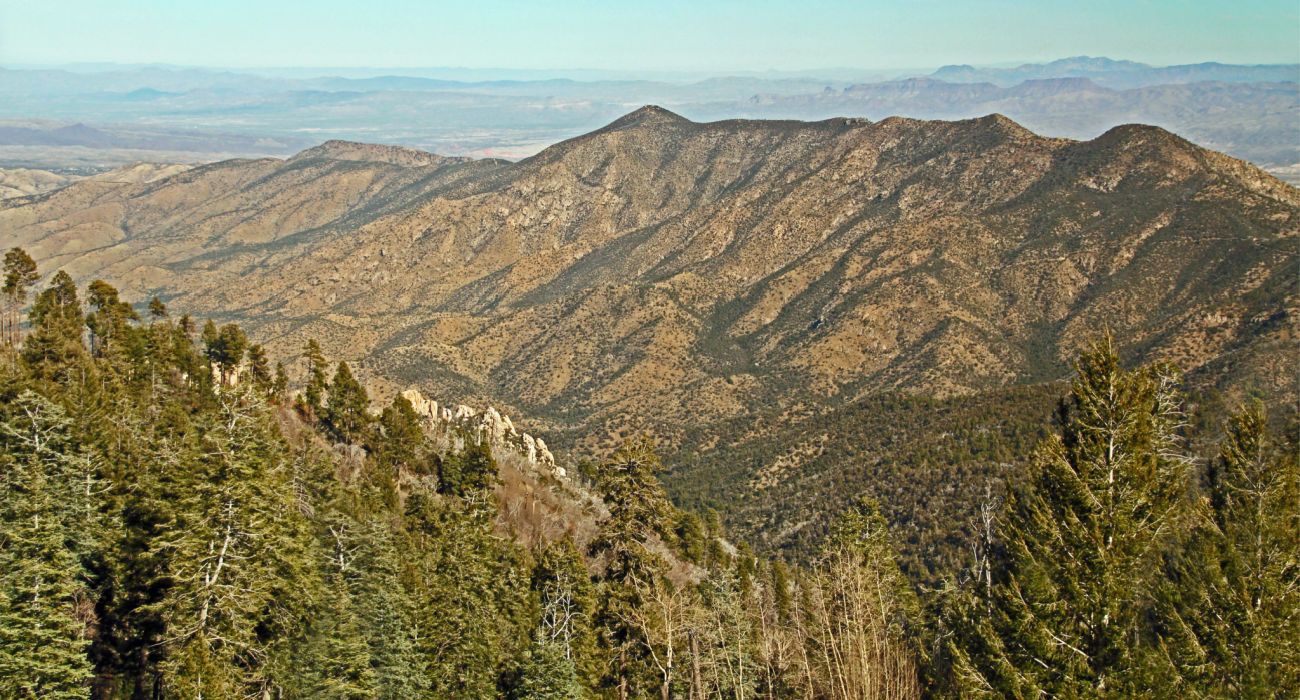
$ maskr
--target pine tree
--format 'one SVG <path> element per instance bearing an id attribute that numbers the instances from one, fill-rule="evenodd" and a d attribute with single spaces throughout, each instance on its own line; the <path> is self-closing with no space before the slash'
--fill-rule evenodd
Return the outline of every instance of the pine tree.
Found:
<path id="1" fill-rule="evenodd" d="M 558 645 L 564 656 L 572 661 L 580 684 L 584 688 L 595 688 L 600 680 L 604 659 L 599 651 L 597 635 L 593 627 L 598 607 L 594 588 L 582 558 L 572 539 L 567 537 L 548 545 L 539 553 L 532 575 L 532 588 L 540 606 L 541 616 L 535 636 L 545 642 Z"/>
<path id="2" fill-rule="evenodd" d="M 401 551 L 408 565 L 403 573 L 404 586 L 414 602 L 419 633 L 418 648 L 427 665 L 430 697 L 471 699 L 496 696 L 498 681 L 508 664 L 528 642 L 531 623 L 524 614 L 528 609 L 527 571 L 521 567 L 515 547 L 492 534 L 492 512 L 481 504 L 442 498 L 418 491 L 409 496 L 406 507 L 407 540 Z"/>
<path id="3" fill-rule="evenodd" d="M 320 657 L 316 662 L 318 668 L 315 686 L 310 692 L 310 696 L 332 700 L 366 700 L 377 697 L 377 680 L 371 662 L 362 619 L 356 609 L 351 595 L 341 573 L 334 572 L 324 608 L 316 617 L 315 639 L 320 648 Z"/>
<path id="4" fill-rule="evenodd" d="M 439 479 L 438 492 L 463 498 L 478 497 L 496 484 L 499 470 L 496 462 L 486 441 L 476 441 L 471 438 L 466 438 L 463 450 L 439 460 L 436 465 Z"/>
<path id="5" fill-rule="evenodd" d="M 324 416 L 324 401 L 327 382 L 325 372 L 326 362 L 319 344 L 315 339 L 309 339 L 306 344 L 302 356 L 307 364 L 306 372 L 307 378 L 304 394 L 304 404 L 310 418 L 314 420 Z"/>
<path id="6" fill-rule="evenodd" d="M 0 686 L 16 697 L 85 698 L 92 669 L 85 652 L 89 642 L 82 609 L 88 594 L 81 550 L 87 539 L 84 529 L 93 525 L 73 518 L 86 516 L 79 507 L 78 480 L 86 468 L 85 460 L 71 451 L 69 423 L 60 408 L 28 391 L 17 400 L 16 410 L 0 427 L 0 574 Z"/>
<path id="7" fill-rule="evenodd" d="M 0 292 L 4 295 L 7 307 L 4 325 L 0 330 L 4 344 L 13 347 L 20 345 L 19 322 L 19 313 L 26 300 L 29 288 L 39 279 L 36 262 L 21 248 L 15 247 L 7 251 L 4 260 L 4 282 Z"/>
<path id="8" fill-rule="evenodd" d="M 66 384 L 90 370 L 87 353 L 82 341 L 83 316 L 75 285 L 67 272 L 58 271 L 47 288 L 39 294 L 32 306 L 29 316 L 32 329 L 23 345 L 21 355 L 23 362 L 34 378 Z"/>
<path id="9" fill-rule="evenodd" d="M 1217 458 L 1211 461 L 1209 472 L 1210 513 L 1179 551 L 1168 555 L 1157 624 L 1165 665 L 1152 681 L 1194 695 L 1246 698 L 1267 698 L 1300 692 L 1300 561 L 1300 448 L 1292 441 L 1271 438 L 1264 407 L 1254 402 L 1229 420 Z"/>
<path id="10" fill-rule="evenodd" d="M 408 399 L 399 395 L 382 412 L 379 419 L 379 435 L 376 440 L 376 452 L 379 460 L 388 471 L 395 473 L 400 470 L 422 471 L 426 460 L 424 456 L 425 438 L 420 419 Z"/>
<path id="11" fill-rule="evenodd" d="M 1039 448 L 1028 485 L 1009 494 L 1005 524 L 1000 532 L 1002 552 L 983 611 L 988 618 L 965 626 L 970 635 L 959 650 L 955 674 L 968 680 L 969 690 L 1024 697 L 1041 695 L 1087 697 L 1133 693 L 1140 689 L 1150 647 L 1144 622 L 1154 607 L 1153 590 L 1159 576 L 1161 552 L 1184 531 L 1187 514 L 1188 466 L 1179 435 L 1183 421 L 1175 371 L 1162 365 L 1125 372 L 1108 337 L 1080 357 L 1069 397 L 1059 408 L 1061 434 Z"/>
<path id="12" fill-rule="evenodd" d="M 249 346 L 248 352 L 249 378 L 255 388 L 259 391 L 267 394 L 271 393 L 273 380 L 266 352 L 262 345 L 256 344 Z"/>
<path id="13" fill-rule="evenodd" d="M 107 548 L 109 569 L 105 578 L 110 581 L 100 602 L 100 616 L 95 654 L 101 675 L 115 677 L 119 687 L 130 690 L 133 698 L 146 696 L 146 689 L 154 687 L 160 679 L 157 664 L 167 629 L 162 614 L 162 603 L 170 586 L 171 552 L 163 536 L 173 523 L 176 498 L 170 487 L 170 475 L 161 472 L 160 465 L 176 464 L 175 449 L 190 434 L 189 413 L 175 402 L 160 406 L 157 417 L 130 415 L 130 422 L 119 423 L 116 433 L 125 434 L 132 441 L 112 453 L 113 461 L 122 466 L 122 479 L 114 485 L 119 525 Z"/>
<path id="14" fill-rule="evenodd" d="M 156 294 L 149 300 L 148 308 L 151 318 L 155 320 L 165 319 L 167 316 L 167 310 L 166 306 Z"/>
<path id="15" fill-rule="evenodd" d="M 1285 687 L 1300 692 L 1300 444 L 1296 444 L 1300 430 L 1293 419 L 1288 440 L 1273 440 L 1268 433 L 1266 415 L 1261 404 L 1254 403 L 1232 418 L 1210 477 L 1214 521 L 1223 536 L 1223 568 L 1229 585 L 1223 601 L 1232 618 L 1242 622 L 1228 645 L 1232 652 L 1220 661 L 1225 670 L 1220 680 L 1237 686 L 1241 696 L 1263 697 Z"/>
<path id="16" fill-rule="evenodd" d="M 218 369 L 220 383 L 225 386 L 231 374 L 242 362 L 248 345 L 247 337 L 237 324 L 227 324 L 217 330 L 212 322 L 208 321 L 204 328 L 203 334 L 206 356 Z"/>
<path id="17" fill-rule="evenodd" d="M 584 696 L 573 660 L 567 657 L 562 646 L 554 641 L 538 640 L 530 648 L 527 659 L 523 667 L 519 689 L 516 697 L 520 700 L 581 700 Z"/>
<path id="18" fill-rule="evenodd" d="M 425 660 L 418 654 L 414 604 L 401 583 L 401 556 L 396 547 L 391 529 L 376 520 L 370 519 L 361 524 L 357 533 L 358 548 L 353 565 L 358 574 L 352 586 L 355 606 L 359 617 L 366 622 L 365 633 L 375 679 L 376 697 L 386 700 L 397 700 L 418 697 L 428 686 L 425 670 Z"/>
<path id="19" fill-rule="evenodd" d="M 117 289 L 102 280 L 95 280 L 88 287 L 87 301 L 92 311 L 86 316 L 86 324 L 91 332 L 92 348 L 96 357 L 105 357 L 115 354 L 120 354 L 120 346 L 127 342 L 127 338 L 131 330 L 130 321 L 138 320 L 138 315 L 130 305 L 120 300 Z"/>
<path id="20" fill-rule="evenodd" d="M 271 396 L 277 402 L 284 402 L 288 388 L 288 376 L 283 363 L 277 361 L 274 376 L 271 387 Z"/>
<path id="21" fill-rule="evenodd" d="M 657 663 L 651 653 L 657 643 L 637 621 L 646 619 L 642 608 L 648 604 L 647 594 L 663 593 L 667 604 L 674 603 L 670 586 L 663 580 L 666 562 L 649 545 L 654 539 L 665 536 L 668 530 L 669 504 L 655 475 L 661 465 L 651 439 L 644 437 L 625 444 L 600 468 L 599 479 L 610 513 L 590 547 L 590 553 L 604 561 L 605 569 L 601 595 L 603 602 L 596 621 L 604 644 L 614 659 L 605 684 L 620 694 L 662 691 L 671 672 L 666 664 Z"/>
<path id="22" fill-rule="evenodd" d="M 652 536 L 667 537 L 670 506 L 656 475 L 662 468 L 651 439 L 644 437 L 625 444 L 599 469 L 600 484 L 610 509 L 610 518 L 604 523 L 601 533 L 593 543 L 592 554 L 609 556 L 609 578 L 621 582 L 636 576 L 644 578 L 659 566 L 655 556 L 645 546 Z"/>
<path id="23" fill-rule="evenodd" d="M 237 388 L 222 395 L 215 411 L 198 417 L 198 438 L 191 452 L 174 456 L 186 467 L 183 473 L 174 473 L 178 501 L 174 523 L 163 538 L 170 556 L 172 587 L 158 606 L 168 627 L 169 651 L 164 667 L 165 685 L 173 692 L 186 697 L 205 692 L 205 697 L 232 696 L 267 679 L 259 660 L 266 658 L 267 642 L 258 632 L 272 623 L 302 590 L 293 579 L 306 577 L 297 519 L 296 499 L 288 480 L 284 447 L 259 401 L 249 391 Z"/>
<path id="24" fill-rule="evenodd" d="M 204 324 L 200 336 L 206 353 L 210 352 L 210 348 L 214 347 L 219 342 L 219 329 L 213 320 L 207 319 Z"/>
<path id="25" fill-rule="evenodd" d="M 369 412 L 369 399 L 364 388 L 353 376 L 346 362 L 339 362 L 334 377 L 329 387 L 328 403 L 326 409 L 326 424 L 337 439 L 351 443 L 361 443 L 366 438 L 371 418 Z"/>

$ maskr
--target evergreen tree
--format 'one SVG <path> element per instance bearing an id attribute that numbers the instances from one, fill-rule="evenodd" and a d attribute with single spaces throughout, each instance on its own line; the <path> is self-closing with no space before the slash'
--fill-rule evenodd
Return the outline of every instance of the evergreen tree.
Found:
<path id="1" fill-rule="evenodd" d="M 324 401 L 327 382 L 325 373 L 326 363 L 323 353 L 316 339 L 309 339 L 306 344 L 302 356 L 307 364 L 306 372 L 307 378 L 304 394 L 304 403 L 309 417 L 313 420 L 324 416 Z"/>
<path id="2" fill-rule="evenodd" d="M 1002 549 L 985 606 L 969 611 L 987 619 L 967 619 L 961 626 L 969 635 L 958 652 L 955 673 L 969 684 L 967 691 L 1022 697 L 1043 695 L 1075 697 L 1120 696 L 1140 692 L 1150 646 L 1145 623 L 1154 606 L 1152 592 L 1159 576 L 1161 552 L 1184 530 L 1186 520 L 1189 460 L 1183 456 L 1179 432 L 1183 422 L 1175 372 L 1163 365 L 1125 372 L 1108 337 L 1081 356 L 1068 400 L 1059 407 L 1061 434 L 1038 449 L 1030 482 L 1009 495 L 1005 525 L 1000 532 Z"/>
<path id="3" fill-rule="evenodd" d="M 1210 515 L 1190 536 L 1182 549 L 1168 556 L 1165 581 L 1159 586 L 1163 604 L 1155 620 L 1166 665 L 1150 681 L 1194 695 L 1242 698 L 1267 698 L 1300 692 L 1300 560 L 1300 450 L 1294 440 L 1274 440 L 1269 434 L 1267 417 L 1261 404 L 1251 404 L 1230 419 L 1218 455 L 1209 468 Z"/>
<path id="4" fill-rule="evenodd" d="M 600 485 L 610 512 L 590 548 L 590 553 L 604 561 L 603 603 L 596 620 L 603 644 L 614 659 L 603 685 L 621 695 L 651 692 L 650 687 L 665 688 L 666 668 L 652 669 L 656 664 L 652 654 L 656 641 L 638 621 L 647 619 L 642 608 L 648 604 L 647 596 L 661 591 L 671 603 L 670 586 L 664 581 L 665 561 L 650 545 L 668 531 L 669 505 L 656 476 L 660 463 L 650 438 L 644 437 L 621 446 L 599 470 Z"/>
<path id="5" fill-rule="evenodd" d="M 92 669 L 86 654 L 88 639 L 83 607 L 87 598 L 86 575 L 79 546 L 88 538 L 77 532 L 93 525 L 73 518 L 86 515 L 73 505 L 82 498 L 77 493 L 79 477 L 86 469 L 85 459 L 74 453 L 70 444 L 70 425 L 60 408 L 28 391 L 19 398 L 15 410 L 0 426 L 0 582 L 0 685 L 15 697 L 85 698 Z"/>
<path id="6" fill-rule="evenodd" d="M 580 700 L 584 697 L 573 660 L 566 655 L 562 646 L 554 641 L 539 640 L 530 647 L 527 659 L 523 667 L 519 690 L 516 696 L 519 700 Z"/>
<path id="7" fill-rule="evenodd" d="M 498 467 L 486 441 L 476 441 L 471 438 L 466 438 L 463 450 L 440 460 L 436 464 L 439 479 L 438 492 L 463 498 L 478 496 L 494 486 L 497 481 Z"/>
<path id="8" fill-rule="evenodd" d="M 220 384 L 225 385 L 230 375 L 242 363 L 248 344 L 247 337 L 237 324 L 227 324 L 217 330 L 212 322 L 208 321 L 204 328 L 203 335 L 206 357 L 218 368 Z"/>
<path id="9" fill-rule="evenodd" d="M 138 320 L 138 315 L 130 305 L 120 300 L 118 290 L 102 280 L 95 280 L 88 287 L 87 301 L 92 311 L 86 316 L 86 324 L 91 332 L 92 347 L 96 356 L 106 356 L 111 352 L 110 348 L 124 343 L 130 330 L 130 321 Z"/>
<path id="10" fill-rule="evenodd" d="M 29 288 L 39 279 L 36 262 L 21 248 L 15 247 L 7 251 L 4 260 L 4 282 L 0 292 L 4 295 L 7 306 L 3 327 L 0 331 L 4 344 L 14 347 L 20 345 L 19 324 L 19 313 L 26 300 Z"/>
<path id="11" fill-rule="evenodd" d="M 284 402 L 288 387 L 288 377 L 283 363 L 277 361 L 274 376 L 271 387 L 271 394 L 273 399 L 278 402 Z"/>
<path id="12" fill-rule="evenodd" d="M 354 564 L 358 575 L 352 586 L 357 615 L 366 622 L 365 631 L 370 661 L 375 677 L 376 697 L 386 700 L 399 700 L 418 697 L 428 686 L 425 670 L 425 661 L 418 653 L 414 603 L 401 584 L 402 562 L 391 529 L 377 520 L 370 519 L 361 524 L 357 536 L 358 547 Z"/>
<path id="13" fill-rule="evenodd" d="M 115 483 L 114 493 L 120 526 L 108 546 L 107 584 L 99 605 L 99 623 L 94 656 L 101 678 L 113 678 L 121 693 L 133 697 L 146 697 L 162 678 L 157 667 L 167 629 L 162 613 L 162 603 L 171 584 L 171 550 L 164 539 L 176 516 L 174 510 L 178 495 L 172 490 L 172 477 L 163 466 L 178 468 L 175 445 L 183 443 L 190 431 L 189 413 L 176 401 L 163 405 L 152 421 L 136 413 L 118 425 L 118 432 L 131 439 L 110 455 L 121 467 L 122 478 Z"/>
<path id="14" fill-rule="evenodd" d="M 254 344 L 249 347 L 247 352 L 249 369 L 249 379 L 258 391 L 269 394 L 271 393 L 273 380 L 266 352 L 262 345 Z"/>
<path id="15" fill-rule="evenodd" d="M 670 506 L 656 475 L 662 468 L 651 439 L 644 437 L 625 444 L 600 469 L 600 483 L 610 510 L 610 517 L 603 525 L 601 533 L 593 543 L 593 554 L 607 556 L 609 560 L 609 578 L 621 582 L 634 577 L 648 578 L 649 573 L 658 568 L 657 557 L 646 548 L 652 537 L 667 537 Z"/>
<path id="16" fill-rule="evenodd" d="M 334 377 L 329 387 L 328 403 L 326 409 L 326 424 L 337 439 L 351 443 L 362 443 L 366 437 L 371 418 L 369 412 L 369 399 L 364 388 L 353 376 L 346 362 L 339 362 Z"/>
<path id="17" fill-rule="evenodd" d="M 415 603 L 419 650 L 427 665 L 430 697 L 471 699 L 495 696 L 508 663 L 527 645 L 532 625 L 523 614 L 528 610 L 527 572 L 521 568 L 516 549 L 492 534 L 491 512 L 479 504 L 467 503 L 459 499 L 441 499 L 419 491 L 409 497 L 406 509 L 407 541 L 401 552 L 409 564 L 403 574 L 404 586 Z"/>
<path id="18" fill-rule="evenodd" d="M 83 316 L 75 285 L 67 272 L 58 271 L 47 288 L 38 295 L 29 314 L 32 330 L 23 344 L 21 358 L 34 378 L 66 384 L 90 370 L 86 350 L 82 342 Z"/>
<path id="19" fill-rule="evenodd" d="M 200 336 L 205 350 L 205 354 L 210 353 L 210 348 L 213 348 L 219 342 L 219 329 L 213 320 L 207 319 L 204 324 Z"/>
<path id="20" fill-rule="evenodd" d="M 156 294 L 150 300 L 148 307 L 151 318 L 155 320 L 160 320 L 167 317 L 167 310 L 166 306 Z"/>
<path id="21" fill-rule="evenodd" d="M 395 472 L 401 469 L 422 471 L 424 459 L 422 454 L 425 441 L 424 431 L 421 425 L 421 421 L 411 404 L 405 397 L 398 395 L 382 412 L 379 419 L 379 435 L 377 439 L 377 455 L 387 468 Z"/>
<path id="22" fill-rule="evenodd" d="M 685 558 L 692 562 L 703 563 L 708 553 L 707 542 L 703 520 L 697 514 L 687 511 L 683 511 L 677 515 L 674 535 L 678 550 Z"/>
<path id="23" fill-rule="evenodd" d="M 353 603 L 352 596 L 342 575 L 337 572 L 331 576 L 332 581 L 324 608 L 316 617 L 314 637 L 320 648 L 320 657 L 316 662 L 317 674 L 315 687 L 311 689 L 310 696 L 335 700 L 367 700 L 377 697 L 377 679 L 371 663 L 362 621 Z"/>
<path id="24" fill-rule="evenodd" d="M 179 500 L 176 518 L 164 541 L 171 554 L 171 578 L 174 583 L 159 606 L 168 627 L 171 648 L 164 666 L 166 688 L 182 696 L 227 697 L 268 681 L 262 664 L 268 645 L 258 632 L 271 624 L 302 589 L 294 581 L 304 567 L 295 521 L 297 511 L 285 464 L 284 449 L 263 409 L 250 393 L 238 389 L 222 396 L 216 410 L 199 417 L 198 438 L 191 454 L 177 456 L 190 465 L 185 474 L 176 474 Z"/>
<path id="25" fill-rule="evenodd" d="M 593 626 L 598 608 L 595 591 L 582 558 L 572 539 L 567 537 L 547 545 L 539 554 L 532 574 L 532 588 L 540 604 L 541 616 L 536 637 L 546 643 L 557 645 L 565 658 L 572 661 L 579 684 L 584 688 L 595 688 L 600 681 L 605 660 L 599 652 L 597 636 Z"/>
<path id="26" fill-rule="evenodd" d="M 87 300 L 91 310 L 86 316 L 85 323 L 90 332 L 91 349 L 94 356 L 106 360 L 100 366 L 114 376 L 124 379 L 128 378 L 143 349 L 131 321 L 138 320 L 138 316 L 130 305 L 120 300 L 116 289 L 102 280 L 96 280 L 89 285 Z"/>

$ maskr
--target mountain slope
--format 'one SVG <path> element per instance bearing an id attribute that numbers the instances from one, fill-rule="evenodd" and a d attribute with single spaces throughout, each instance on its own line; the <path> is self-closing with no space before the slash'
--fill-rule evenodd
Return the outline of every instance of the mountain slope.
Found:
<path id="1" fill-rule="evenodd" d="M 515 401 L 530 414 L 566 424 L 643 419 L 662 428 L 740 414 L 756 402 L 785 401 L 794 393 L 846 399 L 888 390 L 950 395 L 1063 376 L 1063 359 L 1105 324 L 1135 357 L 1174 359 L 1190 370 L 1212 366 L 1218 357 L 1279 338 L 1295 303 L 1291 282 L 1300 194 L 1250 166 L 1194 146 L 1158 128 L 1123 126 L 1087 143 L 1041 138 L 998 115 L 967 121 L 690 122 L 660 108 L 645 108 L 517 164 L 424 157 L 386 147 L 327 145 L 288 160 L 226 161 L 141 186 L 82 183 L 0 212 L 0 231 L 34 253 L 45 269 L 63 266 L 79 277 L 106 276 L 138 300 L 155 291 L 198 313 L 238 316 L 285 354 L 314 334 L 335 354 L 363 360 L 371 374 L 452 394 Z"/>
<path id="2" fill-rule="evenodd" d="M 1052 403 L 1039 385 L 1069 376 L 1068 359 L 1107 328 L 1130 361 L 1174 360 L 1197 385 L 1274 399 L 1295 399 L 1299 192 L 1246 163 L 1200 148 L 1159 128 L 1124 125 L 1088 142 L 1042 138 L 999 115 L 957 122 L 836 120 L 694 122 L 649 106 L 518 163 L 448 159 L 405 149 L 332 142 L 286 160 L 223 161 L 151 182 L 79 182 L 52 193 L 0 204 L 0 235 L 30 250 L 46 272 L 62 267 L 83 281 L 102 276 L 138 302 L 157 292 L 175 310 L 240 321 L 277 356 L 293 359 L 308 338 L 319 338 L 328 355 L 352 361 L 381 398 L 414 385 L 431 398 L 501 406 L 555 446 L 579 454 L 598 452 L 643 429 L 659 436 L 674 468 L 667 481 L 681 502 L 720 508 L 729 523 L 761 546 L 800 548 L 822 531 L 827 513 L 862 491 L 876 496 L 910 539 L 904 548 L 913 572 L 944 564 L 985 484 L 1014 478 L 1017 465 L 993 460 L 1008 439 L 1021 449 Z M 930 439 L 931 431 L 957 436 L 955 446 Z"/>

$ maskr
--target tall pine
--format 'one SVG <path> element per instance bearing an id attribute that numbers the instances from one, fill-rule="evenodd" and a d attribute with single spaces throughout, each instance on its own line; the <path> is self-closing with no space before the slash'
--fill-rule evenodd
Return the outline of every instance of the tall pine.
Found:
<path id="1" fill-rule="evenodd" d="M 82 480 L 89 463 L 71 444 L 71 426 L 61 408 L 29 391 L 21 395 L 0 427 L 0 557 L 0 686 L 9 697 L 86 698 L 92 669 L 87 655 L 89 594 L 81 549 L 89 522 L 76 504 L 84 500 Z"/>
<path id="2" fill-rule="evenodd" d="M 1163 664 L 1156 668 L 1151 681 L 1191 695 L 1243 698 L 1264 698 L 1300 695 L 1300 449 L 1292 429 L 1287 440 L 1270 436 L 1266 413 L 1259 403 L 1249 405 L 1229 420 L 1217 457 L 1209 463 L 1209 511 L 1181 548 L 1167 556 L 1166 579 L 1160 587 L 1162 605 L 1155 619 Z"/>
<path id="3" fill-rule="evenodd" d="M 1035 454 L 1029 483 L 1011 492 L 1000 537 L 1001 555 L 994 565 L 993 582 L 962 626 L 967 637 L 958 651 L 956 674 L 965 680 L 965 693 L 1020 697 L 1121 697 L 1142 691 L 1151 645 L 1146 623 L 1155 606 L 1153 592 L 1161 574 L 1161 554 L 1183 532 L 1188 512 L 1189 464 L 1179 435 L 1184 423 L 1175 371 L 1163 365 L 1125 371 L 1109 336 L 1080 356 L 1069 396 L 1059 406 L 1060 434 L 1046 441 Z"/>

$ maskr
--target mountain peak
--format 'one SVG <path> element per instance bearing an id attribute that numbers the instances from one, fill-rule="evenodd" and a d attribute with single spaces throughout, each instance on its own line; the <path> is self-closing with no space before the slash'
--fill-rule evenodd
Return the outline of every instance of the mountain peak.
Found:
<path id="1" fill-rule="evenodd" d="M 1140 144 L 1188 152 L 1199 152 L 1204 150 L 1162 127 L 1136 123 L 1116 125 L 1089 142 L 1101 146 L 1120 145 L 1125 148 L 1131 148 Z"/>
<path id="2" fill-rule="evenodd" d="M 1033 138 L 1038 137 L 1035 133 L 1014 120 L 1000 113 L 992 113 L 985 116 L 959 122 L 974 125 L 982 131 L 999 134 L 1003 137 L 1019 139 Z"/>
<path id="3" fill-rule="evenodd" d="M 459 158 L 453 159 L 416 149 L 397 146 L 362 143 L 335 139 L 327 141 L 317 146 L 305 150 L 293 156 L 289 161 L 297 161 L 318 158 L 337 160 L 385 163 L 406 167 L 415 167 L 436 165 L 449 161 L 461 161 L 467 159 Z"/>
<path id="4" fill-rule="evenodd" d="M 678 124 L 687 124 L 692 123 L 688 119 L 657 105 L 646 105 L 621 117 L 608 125 L 605 129 L 618 129 L 641 125 Z"/>

